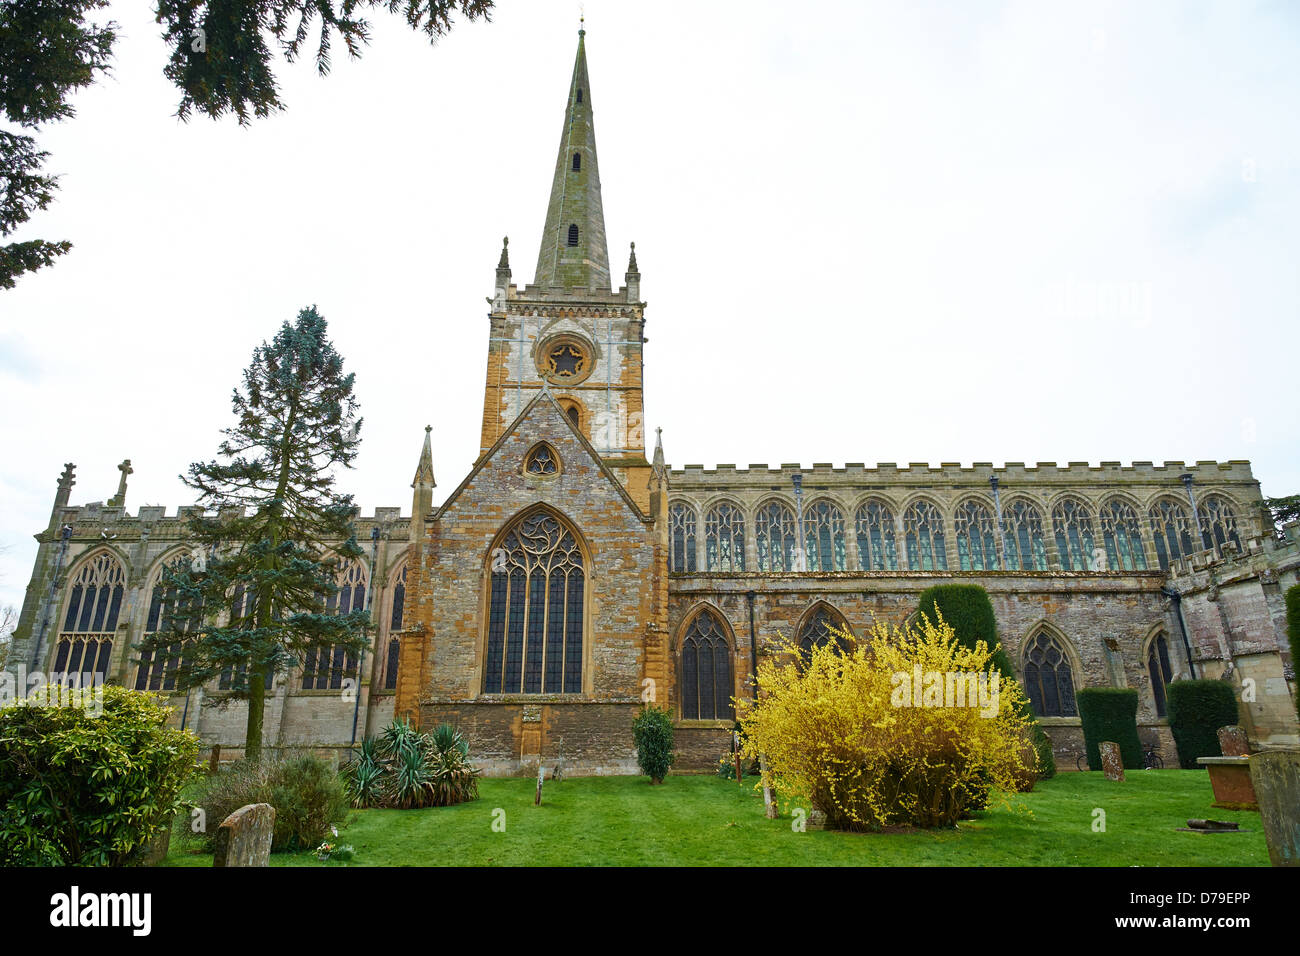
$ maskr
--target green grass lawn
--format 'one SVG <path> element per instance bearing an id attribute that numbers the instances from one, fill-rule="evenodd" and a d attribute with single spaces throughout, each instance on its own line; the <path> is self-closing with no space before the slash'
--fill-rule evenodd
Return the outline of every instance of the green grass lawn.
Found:
<path id="1" fill-rule="evenodd" d="M 1269 865 L 1258 813 L 1215 810 L 1208 775 L 1202 771 L 1131 771 L 1123 784 L 1108 783 L 1100 773 L 1066 773 L 1039 783 L 1033 793 L 1012 796 L 1012 807 L 997 807 L 953 830 L 874 834 L 793 831 L 788 810 L 777 821 L 764 818 L 762 800 L 747 779 L 744 786 L 712 776 L 671 775 L 663 786 L 651 787 L 644 777 L 575 778 L 546 784 L 543 807 L 533 807 L 534 779 L 482 779 L 478 801 L 453 807 L 412 811 L 372 810 L 355 812 L 336 841 L 356 847 L 352 864 L 321 863 L 310 853 L 272 855 L 272 866 L 368 866 L 685 865 L 690 866 L 799 865 L 1128 866 Z M 1201 834 L 1178 832 L 1190 817 L 1238 821 L 1249 834 Z M 173 840 L 169 866 L 211 866 L 211 856 L 195 852 L 184 840 Z M 1094 808 L 1105 810 L 1105 832 L 1093 832 Z M 494 809 L 504 811 L 505 832 L 493 832 Z"/>

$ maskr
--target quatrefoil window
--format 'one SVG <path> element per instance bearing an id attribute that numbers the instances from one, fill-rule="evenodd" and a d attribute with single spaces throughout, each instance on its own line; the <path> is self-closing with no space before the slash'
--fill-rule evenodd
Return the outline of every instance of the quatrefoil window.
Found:
<path id="1" fill-rule="evenodd" d="M 530 450 L 525 459 L 524 473 L 535 476 L 548 477 L 558 474 L 560 465 L 560 460 L 557 453 L 547 443 L 541 443 Z"/>

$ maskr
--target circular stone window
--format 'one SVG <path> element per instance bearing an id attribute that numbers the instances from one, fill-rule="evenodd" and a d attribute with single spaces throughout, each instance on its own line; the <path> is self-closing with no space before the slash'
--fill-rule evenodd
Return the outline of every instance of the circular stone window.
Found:
<path id="1" fill-rule="evenodd" d="M 590 347 L 579 338 L 572 336 L 561 336 L 545 342 L 539 351 L 539 371 L 542 377 L 553 384 L 570 385 L 583 381 L 591 374 L 594 363 Z"/>

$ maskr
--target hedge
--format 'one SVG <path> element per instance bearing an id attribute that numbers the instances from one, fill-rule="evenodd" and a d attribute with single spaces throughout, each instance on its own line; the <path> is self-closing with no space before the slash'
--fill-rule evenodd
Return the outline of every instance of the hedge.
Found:
<path id="1" fill-rule="evenodd" d="M 918 605 L 919 613 L 934 619 L 936 608 L 947 624 L 953 628 L 956 638 L 962 646 L 973 648 L 977 642 L 982 640 L 991 648 L 995 648 L 992 661 L 1004 678 L 1014 680 L 1016 676 L 1009 659 L 999 643 L 993 607 L 985 589 L 978 585 L 951 584 L 931 586 L 921 593 Z"/>
<path id="2" fill-rule="evenodd" d="M 1219 728 L 1238 724 L 1239 716 L 1236 695 L 1231 684 L 1223 680 L 1209 679 L 1172 681 L 1168 687 L 1168 719 L 1175 741 L 1181 766 L 1185 769 L 1202 769 L 1196 759 L 1200 757 L 1216 757 L 1222 755 L 1217 733 Z"/>
<path id="3" fill-rule="evenodd" d="M 1103 740 L 1119 743 L 1124 769 L 1143 769 L 1144 757 L 1137 729 L 1136 717 L 1138 705 L 1137 690 L 1122 688 L 1087 688 L 1077 691 L 1076 696 L 1085 742 L 1089 768 L 1102 769 L 1099 746 Z"/>

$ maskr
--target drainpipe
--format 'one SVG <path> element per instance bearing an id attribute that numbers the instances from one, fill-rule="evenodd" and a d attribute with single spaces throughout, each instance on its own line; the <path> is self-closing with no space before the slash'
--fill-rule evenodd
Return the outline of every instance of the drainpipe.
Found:
<path id="1" fill-rule="evenodd" d="M 758 693 L 756 635 L 754 603 L 756 595 L 755 591 L 751 590 L 746 592 L 746 597 L 748 605 L 751 659 L 751 671 L 753 687 L 753 695 L 756 702 Z"/>
<path id="2" fill-rule="evenodd" d="M 56 556 L 56 560 L 44 611 L 36 642 L 31 665 L 34 672 L 42 670 L 41 662 L 45 637 L 49 622 L 51 612 L 55 605 L 59 576 L 72 531 L 72 527 L 66 524 L 62 527 L 60 548 Z"/>
<path id="3" fill-rule="evenodd" d="M 375 570 L 380 532 L 378 524 L 371 531 L 372 547 L 369 576 L 369 586 L 366 593 L 366 600 L 365 609 L 369 615 L 371 611 L 376 579 Z M 354 704 L 354 712 L 350 748 L 355 747 L 359 718 L 361 691 L 361 676 L 363 672 L 365 655 L 364 646 L 358 658 L 356 677 L 357 683 Z"/>
<path id="4" fill-rule="evenodd" d="M 1212 538 L 1207 543 L 1207 537 L 1200 523 L 1197 505 L 1193 490 L 1193 476 L 1189 473 L 1185 473 L 1179 476 L 1185 486 L 1191 507 L 1193 523 L 1198 535 L 1201 539 L 1202 549 L 1208 549 L 1213 550 L 1215 547 Z"/>
<path id="5" fill-rule="evenodd" d="M 1005 545 L 1002 514 L 1000 505 L 999 486 L 999 479 L 994 475 L 990 475 L 989 482 L 994 500 L 998 534 L 999 562 L 1002 570 L 1007 570 L 1005 554 Z"/>
<path id="6" fill-rule="evenodd" d="M 1196 674 L 1192 651 L 1189 640 L 1182 609 L 1180 592 L 1171 586 L 1166 585 L 1162 587 L 1162 593 L 1169 597 L 1175 609 L 1185 652 L 1187 657 L 1191 677 L 1195 680 Z"/>

